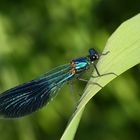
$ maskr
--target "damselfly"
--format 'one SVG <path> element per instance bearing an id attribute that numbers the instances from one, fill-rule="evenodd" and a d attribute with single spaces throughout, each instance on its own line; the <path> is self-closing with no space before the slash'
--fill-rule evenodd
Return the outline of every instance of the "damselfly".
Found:
<path id="1" fill-rule="evenodd" d="M 36 111 L 45 105 L 56 95 L 57 95 L 59 89 L 66 83 L 75 77 L 79 78 L 81 74 L 87 70 L 93 65 L 95 66 L 94 64 L 94 62 L 100 58 L 100 54 L 94 49 L 92 48 L 90 49 L 89 50 L 89 55 L 76 59 L 72 60 L 70 63 L 59 66 L 53 69 L 47 73 L 40 77 L 31 81 L 15 87 L 6 91 L 1 94 L 0 95 L 0 116 L 2 116 L 6 118 L 14 118 L 24 116 Z M 99 76 L 99 73 L 96 67 L 95 68 L 96 71 Z"/>

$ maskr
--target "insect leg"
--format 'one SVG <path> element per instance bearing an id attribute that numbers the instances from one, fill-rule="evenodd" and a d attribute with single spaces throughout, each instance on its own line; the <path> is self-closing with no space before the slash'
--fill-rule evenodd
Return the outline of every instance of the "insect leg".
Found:
<path id="1" fill-rule="evenodd" d="M 93 76 L 92 74 L 92 78 L 96 78 L 108 75 L 113 75 L 118 76 L 118 75 L 112 72 L 107 73 L 103 74 L 100 74 L 96 66 L 97 65 L 93 65 L 95 70 L 97 74 L 97 76 Z"/>
<path id="2" fill-rule="evenodd" d="M 79 77 L 76 78 L 79 80 L 87 83 L 89 80 L 83 79 Z M 88 82 L 91 84 L 97 85 L 98 86 L 102 88 L 103 88 L 101 85 L 95 82 Z"/>

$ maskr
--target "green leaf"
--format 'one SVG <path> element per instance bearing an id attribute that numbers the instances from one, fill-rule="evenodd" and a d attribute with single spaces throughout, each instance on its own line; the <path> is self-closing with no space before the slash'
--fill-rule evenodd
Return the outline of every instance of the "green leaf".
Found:
<path id="1" fill-rule="evenodd" d="M 122 24 L 120 26 L 111 36 L 108 40 L 104 50 L 104 53 L 108 51 L 111 52 L 106 55 L 103 55 L 100 59 L 97 65 L 99 72 L 102 74 L 113 72 L 118 75 L 118 76 L 132 67 L 140 63 L 140 14 L 139 14 L 134 17 L 128 20 Z M 116 76 L 112 74 L 109 75 L 104 76 L 97 78 L 91 78 L 88 84 L 84 93 L 81 98 L 75 111 L 70 120 L 68 125 L 61 138 L 61 140 L 71 140 L 73 139 L 77 129 L 81 117 L 84 110 L 85 106 L 94 95 L 101 89 L 98 85 L 90 84 L 94 82 L 98 83 L 104 87 L 106 85 L 111 81 L 116 78 Z M 97 74 L 94 71 L 93 75 Z"/>

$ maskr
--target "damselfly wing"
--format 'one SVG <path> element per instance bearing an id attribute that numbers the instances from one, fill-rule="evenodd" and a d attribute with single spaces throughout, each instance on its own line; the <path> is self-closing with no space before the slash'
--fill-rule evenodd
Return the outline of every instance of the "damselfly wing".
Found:
<path id="1" fill-rule="evenodd" d="M 77 77 L 86 70 L 90 68 L 90 67 L 95 61 L 99 59 L 99 55 L 96 51 L 96 50 L 92 48 L 93 49 L 89 49 L 89 55 L 76 59 L 72 60 L 70 63 L 59 66 L 58 67 L 53 69 L 47 73 L 31 81 L 15 87 L 4 92 L 0 94 L 0 116 L 2 116 L 6 118 L 15 118 L 24 116 L 36 111 L 40 108 L 47 104 L 58 92 L 58 91 L 63 85 L 74 77 Z"/>

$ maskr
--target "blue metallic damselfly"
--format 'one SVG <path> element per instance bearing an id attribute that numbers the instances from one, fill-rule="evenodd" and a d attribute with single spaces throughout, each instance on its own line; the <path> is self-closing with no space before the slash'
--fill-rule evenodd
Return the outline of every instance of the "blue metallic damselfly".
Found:
<path id="1" fill-rule="evenodd" d="M 41 108 L 49 102 L 58 92 L 61 87 L 75 77 L 75 78 L 79 78 L 80 79 L 78 80 L 83 80 L 78 77 L 87 70 L 93 65 L 99 77 L 100 76 L 101 76 L 98 71 L 95 64 L 93 63 L 96 61 L 100 58 L 100 55 L 95 49 L 91 48 L 90 50 L 89 48 L 89 55 L 72 60 L 70 63 L 59 66 L 55 68 L 43 75 L 38 78 L 31 81 L 15 87 L 8 90 L 0 94 L 0 116 L 2 116 L 6 118 L 15 118 L 24 116 L 36 111 Z M 101 54 L 101 55 L 105 55 L 106 54 Z"/>

